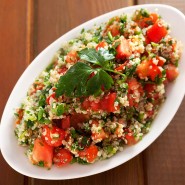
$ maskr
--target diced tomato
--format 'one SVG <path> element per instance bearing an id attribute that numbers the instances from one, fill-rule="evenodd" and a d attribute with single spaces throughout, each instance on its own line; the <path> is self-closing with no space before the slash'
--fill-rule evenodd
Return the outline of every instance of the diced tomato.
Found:
<path id="1" fill-rule="evenodd" d="M 140 78 L 144 78 L 148 76 L 148 72 L 150 64 L 151 63 L 146 60 L 142 61 L 137 67 L 136 72 Z"/>
<path id="2" fill-rule="evenodd" d="M 96 145 L 92 145 L 86 148 L 82 151 L 79 151 L 79 157 L 86 158 L 89 163 L 90 161 L 90 163 L 94 161 L 97 157 L 98 151 L 98 149 Z"/>
<path id="3" fill-rule="evenodd" d="M 90 101 L 88 98 L 84 100 L 82 104 L 82 108 L 86 109 L 87 110 L 89 109 L 94 111 L 103 110 L 109 112 L 113 112 L 117 110 L 119 110 L 119 106 L 114 106 L 114 105 L 116 98 L 116 93 L 109 93 L 109 94 L 105 96 L 98 102 Z"/>
<path id="4" fill-rule="evenodd" d="M 73 114 L 72 114 L 70 119 L 70 123 L 72 127 L 77 128 L 78 124 L 78 123 L 82 123 L 88 120 L 89 120 L 89 115 L 87 114 L 75 113 Z"/>
<path id="5" fill-rule="evenodd" d="M 134 145 L 136 142 L 137 144 L 137 142 L 134 137 L 132 133 L 127 133 L 126 135 L 125 133 L 125 138 L 127 141 L 127 145 Z"/>
<path id="6" fill-rule="evenodd" d="M 147 33 L 147 36 L 151 42 L 155 42 L 156 43 L 160 42 L 161 39 L 166 36 L 167 32 L 167 30 L 165 26 L 164 27 L 159 19 L 158 21 L 156 21 L 154 25 L 150 28 L 148 29 L 146 35 Z"/>
<path id="7" fill-rule="evenodd" d="M 96 111 L 100 110 L 100 103 L 99 102 L 97 103 L 93 101 L 90 102 L 91 110 Z"/>
<path id="8" fill-rule="evenodd" d="M 64 130 L 54 126 L 50 128 L 49 126 L 45 125 L 44 127 L 43 125 L 42 132 L 42 139 L 49 145 L 54 147 L 58 147 L 58 146 L 62 145 L 62 141 L 64 140 L 65 136 L 65 132 Z"/>
<path id="9" fill-rule="evenodd" d="M 161 77 L 162 74 L 158 66 L 153 63 L 152 60 L 145 60 L 141 62 L 137 67 L 136 72 L 141 79 L 146 77 L 150 77 L 153 82 L 157 76 Z"/>
<path id="10" fill-rule="evenodd" d="M 68 63 L 76 63 L 79 59 L 78 55 L 76 51 L 71 51 L 67 54 L 65 62 L 66 61 Z"/>
<path id="11" fill-rule="evenodd" d="M 148 25 L 153 25 L 157 20 L 158 19 L 158 15 L 155 13 L 151 13 L 149 17 L 142 17 L 139 19 L 135 21 L 137 22 L 139 27 L 142 28 L 150 26 Z"/>
<path id="12" fill-rule="evenodd" d="M 128 92 L 127 96 L 129 103 L 130 106 L 134 106 L 137 107 L 138 103 L 137 98 L 141 98 L 139 97 L 143 95 L 143 90 L 142 85 L 134 78 L 130 78 L 132 79 L 129 79 L 127 83 L 128 83 Z M 138 97 L 135 97 L 134 93 L 135 93 L 136 90 L 139 94 L 138 93 Z"/>
<path id="13" fill-rule="evenodd" d="M 85 110 L 89 109 L 95 111 L 96 111 L 100 110 L 101 106 L 100 108 L 100 103 L 99 102 L 91 101 L 87 98 L 83 101 L 82 106 L 82 108 L 87 109 Z"/>
<path id="14" fill-rule="evenodd" d="M 128 81 L 128 90 L 129 94 L 130 92 L 135 90 L 139 88 L 140 87 L 140 83 L 135 79 L 137 78 L 130 78 Z"/>
<path id="15" fill-rule="evenodd" d="M 123 37 L 122 37 L 119 39 L 120 43 L 117 47 L 116 50 L 117 54 L 116 55 L 116 59 L 123 59 L 130 56 L 131 54 L 130 48 L 128 40 Z"/>
<path id="16" fill-rule="evenodd" d="M 61 128 L 65 130 L 69 128 L 70 126 L 70 116 L 67 116 L 61 120 Z"/>
<path id="17" fill-rule="evenodd" d="M 104 98 L 100 100 L 100 104 L 101 110 L 103 110 L 109 112 L 113 112 L 117 110 L 119 110 L 119 106 L 116 106 L 115 108 L 114 103 L 115 103 L 117 94 L 114 92 L 112 93 L 110 93 L 103 97 Z"/>
<path id="18" fill-rule="evenodd" d="M 157 65 L 156 65 L 152 63 L 149 68 L 148 72 L 148 76 L 150 77 L 153 82 L 157 76 L 161 77 L 162 75 L 161 71 L 160 70 Z"/>
<path id="19" fill-rule="evenodd" d="M 32 161 L 33 163 L 39 165 L 42 161 L 43 166 L 49 168 L 52 166 L 53 152 L 53 147 L 46 144 L 42 139 L 38 138 L 34 141 L 34 144 L 32 156 Z"/>
<path id="20" fill-rule="evenodd" d="M 96 50 L 98 50 L 100 48 L 104 48 L 109 45 L 106 43 L 108 42 L 102 41 L 96 46 Z"/>
<path id="21" fill-rule="evenodd" d="M 69 69 L 65 66 L 64 66 L 60 68 L 59 67 L 58 72 L 60 74 L 65 74 L 65 72 Z"/>
<path id="22" fill-rule="evenodd" d="M 158 64 L 157 65 L 162 67 L 164 64 L 166 60 L 165 58 L 158 56 L 155 58 L 158 60 Z"/>
<path id="23" fill-rule="evenodd" d="M 120 35 L 120 26 L 118 22 L 113 22 L 113 24 L 108 25 L 106 28 L 104 33 L 108 33 L 110 31 L 112 36 L 114 37 Z"/>
<path id="24" fill-rule="evenodd" d="M 55 92 L 53 93 L 47 97 L 46 102 L 49 106 L 51 102 L 50 101 L 51 99 L 55 99 L 56 100 L 57 99 L 56 96 Z"/>
<path id="25" fill-rule="evenodd" d="M 88 98 L 86 98 L 82 103 L 82 108 L 86 110 L 90 107 L 90 102 Z"/>
<path id="26" fill-rule="evenodd" d="M 20 123 L 23 117 L 24 110 L 22 109 L 18 109 L 17 112 L 18 116 L 15 123 L 17 124 L 21 124 Z"/>
<path id="27" fill-rule="evenodd" d="M 150 118 L 154 115 L 154 111 L 152 110 L 147 112 L 147 116 Z"/>
<path id="28" fill-rule="evenodd" d="M 176 79 L 178 75 L 179 74 L 178 69 L 175 65 L 172 64 L 168 64 L 166 67 L 166 76 L 168 81 L 172 81 Z"/>
<path id="29" fill-rule="evenodd" d="M 125 66 L 125 64 L 123 64 L 121 65 L 114 69 L 117 71 L 123 71 Z"/>
<path id="30" fill-rule="evenodd" d="M 71 153 L 66 149 L 60 148 L 56 148 L 54 151 L 54 155 L 53 160 L 54 164 L 58 167 L 60 167 L 70 163 L 72 161 L 73 157 Z"/>
<path id="31" fill-rule="evenodd" d="M 153 92 L 156 87 L 156 85 L 154 84 L 147 84 L 144 86 L 144 90 L 148 92 L 149 93 Z"/>

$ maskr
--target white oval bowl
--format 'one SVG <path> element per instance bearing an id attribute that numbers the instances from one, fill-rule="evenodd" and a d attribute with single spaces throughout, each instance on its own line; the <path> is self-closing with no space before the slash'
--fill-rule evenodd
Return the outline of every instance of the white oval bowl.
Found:
<path id="1" fill-rule="evenodd" d="M 25 148 L 18 145 L 17 140 L 14 134 L 14 109 L 19 106 L 24 98 L 29 87 L 34 81 L 37 76 L 43 71 L 50 62 L 56 52 L 60 47 L 62 43 L 76 37 L 77 35 L 83 28 L 88 29 L 92 28 L 95 23 L 99 24 L 106 21 L 112 17 L 123 13 L 132 14 L 137 9 L 142 8 L 146 8 L 150 11 L 156 11 L 158 8 L 158 12 L 166 22 L 170 24 L 171 31 L 171 35 L 181 41 L 185 45 L 185 37 L 184 33 L 185 23 L 185 17 L 180 11 L 170 6 L 155 4 L 150 4 L 148 5 L 141 5 L 123 8 L 116 10 L 93 19 L 79 26 L 65 34 L 50 45 L 35 58 L 35 59 L 24 72 L 15 86 L 8 100 L 1 120 L 0 139 L 0 144 L 2 155 L 10 166 L 18 172 L 27 176 L 33 177 L 33 178 L 58 180 L 79 178 L 99 173 L 108 170 L 124 163 L 137 155 L 150 145 L 164 130 L 170 122 L 178 109 L 185 93 L 185 87 L 184 83 L 185 79 L 185 53 L 182 54 L 181 60 L 179 66 L 179 70 L 180 74 L 176 80 L 176 81 L 170 84 L 167 89 L 167 99 L 161 107 L 159 112 L 152 125 L 149 133 L 143 137 L 141 141 L 132 146 L 125 147 L 123 151 L 119 152 L 108 160 L 100 161 L 90 165 L 84 165 L 74 164 L 61 168 L 57 168 L 53 166 L 51 170 L 48 170 L 32 165 L 24 153 L 25 152 Z"/>

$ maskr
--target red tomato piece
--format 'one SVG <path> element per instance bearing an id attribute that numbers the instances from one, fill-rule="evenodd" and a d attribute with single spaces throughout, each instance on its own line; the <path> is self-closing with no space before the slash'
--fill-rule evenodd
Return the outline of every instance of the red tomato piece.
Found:
<path id="1" fill-rule="evenodd" d="M 78 55 L 76 51 L 71 51 L 67 54 L 66 58 L 66 62 L 69 63 L 76 63 L 79 59 Z"/>
<path id="2" fill-rule="evenodd" d="M 93 145 L 89 146 L 90 147 L 84 149 L 83 151 L 79 151 L 79 157 L 86 158 L 88 162 L 93 162 L 96 158 L 98 153 L 98 149 L 96 145 Z"/>
<path id="3" fill-rule="evenodd" d="M 103 41 L 101 42 L 96 46 L 96 50 L 98 50 L 100 48 L 106 48 L 104 47 L 108 46 L 107 42 Z"/>
<path id="4" fill-rule="evenodd" d="M 149 68 L 148 72 L 148 76 L 150 77 L 153 82 L 157 76 L 161 77 L 162 75 L 161 71 L 160 70 L 157 65 L 156 65 L 152 63 Z"/>
<path id="5" fill-rule="evenodd" d="M 68 68 L 64 66 L 60 68 L 59 67 L 58 72 L 60 74 L 65 74 L 65 73 L 68 69 Z"/>
<path id="6" fill-rule="evenodd" d="M 144 90 L 148 92 L 149 93 L 153 92 L 155 90 L 156 86 L 155 84 L 147 84 L 144 86 Z"/>
<path id="7" fill-rule="evenodd" d="M 123 59 L 130 56 L 131 54 L 130 48 L 128 40 L 123 37 L 119 39 L 120 43 L 117 47 L 116 50 L 117 54 L 116 55 L 116 59 Z"/>
<path id="8" fill-rule="evenodd" d="M 149 17 L 143 17 L 138 20 L 135 21 L 138 23 L 139 27 L 144 28 L 144 27 L 148 27 L 149 25 L 153 24 L 157 21 L 158 17 L 159 16 L 155 13 L 151 13 Z"/>
<path id="9" fill-rule="evenodd" d="M 113 24 L 107 26 L 107 27 L 104 33 L 108 33 L 110 31 L 112 36 L 114 37 L 120 35 L 120 26 L 118 22 L 116 21 L 117 22 L 113 22 Z"/>
<path id="10" fill-rule="evenodd" d="M 129 103 L 130 106 L 134 106 L 137 107 L 138 103 L 138 101 L 136 101 L 136 98 L 141 98 L 139 97 L 143 95 L 143 90 L 142 85 L 134 78 L 130 78 L 132 79 L 129 79 L 127 83 L 128 83 L 128 93 L 127 95 Z M 135 97 L 134 93 L 136 92 L 134 91 L 138 91 L 139 92 L 139 96 L 137 97 Z"/>
<path id="11" fill-rule="evenodd" d="M 140 87 L 140 83 L 134 78 L 132 78 L 128 80 L 128 91 L 129 93 L 139 88 Z"/>
<path id="12" fill-rule="evenodd" d="M 101 110 L 100 109 L 100 104 L 98 101 L 97 103 L 93 101 L 91 101 L 87 98 L 83 101 L 82 106 L 82 108 L 86 110 L 89 109 L 95 111 Z"/>
<path id="13" fill-rule="evenodd" d="M 61 128 L 65 130 L 69 128 L 70 126 L 70 116 L 67 116 L 61 120 Z"/>
<path id="14" fill-rule="evenodd" d="M 127 133 L 126 135 L 125 133 L 125 138 L 127 141 L 127 145 L 134 145 L 136 142 L 137 144 L 137 142 L 134 137 L 132 133 Z"/>
<path id="15" fill-rule="evenodd" d="M 42 129 L 42 139 L 49 145 L 54 147 L 58 147 L 58 146 L 62 145 L 62 141 L 64 140 L 65 136 L 65 131 L 59 128 L 54 126 L 50 128 L 49 126 L 45 125 Z"/>
<path id="16" fill-rule="evenodd" d="M 91 105 L 89 99 L 87 98 L 83 101 L 82 106 L 82 108 L 86 110 L 90 108 Z"/>
<path id="17" fill-rule="evenodd" d="M 146 77 L 150 77 L 153 82 L 157 76 L 161 77 L 162 75 L 162 74 L 158 66 L 153 63 L 152 60 L 145 60 L 141 62 L 137 67 L 136 72 L 141 79 Z"/>
<path id="18" fill-rule="evenodd" d="M 147 77 L 148 76 L 148 72 L 150 64 L 151 63 L 146 60 L 142 61 L 137 67 L 136 72 L 141 79 Z"/>
<path id="19" fill-rule="evenodd" d="M 72 161 L 73 157 L 71 153 L 66 149 L 60 148 L 56 148 L 54 152 L 54 154 L 53 161 L 56 166 L 59 167 L 63 166 L 70 163 Z"/>
<path id="20" fill-rule="evenodd" d="M 166 60 L 162 57 L 158 56 L 155 58 L 158 60 L 158 64 L 157 65 L 162 67 L 164 64 Z"/>
<path id="21" fill-rule="evenodd" d="M 100 106 L 102 110 L 109 112 L 113 112 L 117 110 L 119 110 L 119 106 L 115 107 L 114 105 L 116 98 L 117 94 L 116 96 L 116 93 L 111 93 L 107 94 L 107 95 L 103 97 L 104 98 L 100 100 Z"/>
<path id="22" fill-rule="evenodd" d="M 166 67 L 166 76 L 168 81 L 172 81 L 176 79 L 179 74 L 178 69 L 175 65 L 171 64 L 168 64 Z"/>
<path id="23" fill-rule="evenodd" d="M 71 127 L 77 128 L 78 124 L 78 123 L 82 123 L 88 120 L 89 119 L 89 115 L 87 114 L 75 113 L 71 115 L 70 121 Z"/>
<path id="24" fill-rule="evenodd" d="M 55 99 L 56 101 L 56 96 L 55 92 L 53 93 L 47 97 L 46 102 L 49 106 L 50 105 L 50 101 L 51 99 Z"/>
<path id="25" fill-rule="evenodd" d="M 44 163 L 44 167 L 50 168 L 52 166 L 53 152 L 53 147 L 46 144 L 42 139 L 38 138 L 34 141 L 33 153 L 32 156 L 32 160 L 33 164 L 38 164 L 38 166 L 40 162 L 43 162 Z"/>
<path id="26" fill-rule="evenodd" d="M 125 64 L 123 64 L 121 65 L 114 69 L 117 71 L 123 71 L 125 66 Z"/>
<path id="27" fill-rule="evenodd" d="M 157 21 L 156 21 L 154 25 L 150 28 L 148 29 L 146 35 L 147 33 L 147 36 L 151 42 L 155 42 L 156 43 L 160 42 L 161 39 L 166 36 L 167 32 L 167 31 L 166 27 L 163 26 L 160 20 L 159 20 Z"/>

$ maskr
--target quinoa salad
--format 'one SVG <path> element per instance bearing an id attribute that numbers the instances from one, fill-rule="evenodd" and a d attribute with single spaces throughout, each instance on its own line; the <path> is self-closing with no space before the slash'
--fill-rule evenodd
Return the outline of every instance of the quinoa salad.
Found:
<path id="1" fill-rule="evenodd" d="M 19 108 L 15 109 L 15 134 L 20 145 L 26 147 L 26 155 L 32 164 L 50 169 L 54 164 L 58 167 L 62 167 L 68 164 L 78 163 L 83 164 L 90 164 L 100 160 L 108 159 L 120 151 L 124 151 L 125 145 L 133 145 L 140 141 L 145 134 L 149 132 L 151 124 L 158 112 L 161 104 L 166 100 L 165 90 L 169 83 L 175 80 L 178 75 L 178 64 L 181 54 L 181 43 L 170 35 L 170 26 L 155 12 L 150 12 L 145 9 L 138 9 L 131 15 L 124 14 L 113 17 L 100 25 L 95 25 L 92 29 L 88 30 L 82 29 L 77 37 L 62 44 L 61 48 L 57 51 L 51 63 L 37 78 L 30 87 L 25 98 Z"/>

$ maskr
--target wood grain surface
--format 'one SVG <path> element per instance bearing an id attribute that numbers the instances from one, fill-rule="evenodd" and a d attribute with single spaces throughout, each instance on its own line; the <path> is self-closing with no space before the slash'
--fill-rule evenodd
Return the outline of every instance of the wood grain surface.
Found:
<path id="1" fill-rule="evenodd" d="M 71 29 L 84 22 L 90 19 L 112 10 L 136 4 L 151 3 L 163 3 L 175 6 L 185 13 L 185 4 L 184 0 L 175 0 L 158 1 L 150 0 L 148 1 L 142 0 L 59 0 L 0 0 L 0 57 L 1 61 L 0 76 L 1 91 L 0 106 L 0 116 L 1 116 L 8 97 L 14 85 L 21 74 L 31 61 L 46 47 L 56 39 Z M 185 183 L 185 122 L 185 100 L 183 100 L 181 107 L 168 127 L 162 135 L 149 147 L 145 151 L 126 163 L 106 172 L 92 176 L 78 179 L 61 181 L 52 181 L 33 179 L 19 174 L 9 167 L 0 155 L 0 185 L 94 185 L 138 185 L 184 185 Z"/>

